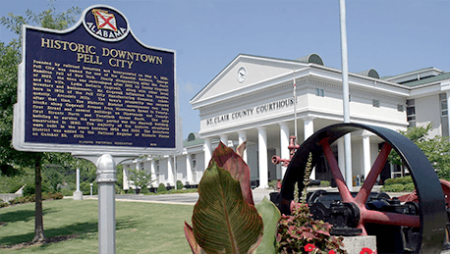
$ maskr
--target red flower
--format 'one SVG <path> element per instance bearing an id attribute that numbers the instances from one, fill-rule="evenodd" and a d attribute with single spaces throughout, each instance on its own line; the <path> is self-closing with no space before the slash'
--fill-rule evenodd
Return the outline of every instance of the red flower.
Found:
<path id="1" fill-rule="evenodd" d="M 337 253 L 333 250 L 331 250 L 327 253 L 330 254 L 335 254 Z"/>
<path id="2" fill-rule="evenodd" d="M 374 252 L 369 248 L 365 247 L 363 248 L 362 248 L 361 252 L 358 254 L 373 254 Z"/>
<path id="3" fill-rule="evenodd" d="M 313 244 L 309 244 L 311 243 L 307 244 L 304 246 L 305 251 L 307 252 L 311 252 L 317 247 Z"/>

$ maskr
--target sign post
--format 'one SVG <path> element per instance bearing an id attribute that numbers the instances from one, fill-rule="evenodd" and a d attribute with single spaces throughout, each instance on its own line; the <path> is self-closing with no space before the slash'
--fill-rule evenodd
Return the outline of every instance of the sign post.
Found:
<path id="1" fill-rule="evenodd" d="M 125 159 L 134 158 L 141 155 L 175 155 L 180 153 L 182 148 L 181 125 L 178 115 L 178 90 L 175 79 L 175 51 L 152 47 L 142 44 L 132 33 L 126 17 L 117 10 L 109 6 L 95 5 L 86 9 L 78 23 L 72 28 L 62 31 L 58 31 L 28 26 L 23 26 L 23 47 L 22 62 L 19 67 L 18 103 L 14 107 L 14 121 L 13 144 L 16 150 L 40 152 L 71 152 L 74 156 L 90 160 L 97 165 L 97 180 L 99 187 L 99 253 L 115 253 L 115 198 L 114 187 L 116 180 L 116 165 Z"/>

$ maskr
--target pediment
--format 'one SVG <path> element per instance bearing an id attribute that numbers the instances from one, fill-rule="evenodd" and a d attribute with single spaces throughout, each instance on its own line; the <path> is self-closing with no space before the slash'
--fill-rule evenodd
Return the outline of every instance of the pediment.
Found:
<path id="1" fill-rule="evenodd" d="M 293 60 L 287 60 L 254 56 L 244 55 L 239 55 L 209 83 L 191 100 L 191 104 L 220 97 L 231 92 L 240 90 L 244 91 L 249 88 L 253 89 L 263 82 L 288 75 L 292 75 L 294 69 L 306 68 L 308 64 Z"/>

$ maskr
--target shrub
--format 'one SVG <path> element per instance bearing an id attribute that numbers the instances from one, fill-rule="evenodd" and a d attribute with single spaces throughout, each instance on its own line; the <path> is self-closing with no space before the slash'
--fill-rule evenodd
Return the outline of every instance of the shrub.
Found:
<path id="1" fill-rule="evenodd" d="M 278 225 L 277 234 L 277 244 L 278 252 L 283 254 L 292 253 L 304 253 L 310 251 L 309 249 L 318 249 L 310 253 L 332 253 L 331 250 L 335 253 L 346 253 L 346 251 L 342 249 L 343 243 L 343 237 L 339 237 L 331 236 L 329 232 L 330 232 L 332 225 L 323 221 L 313 220 L 310 216 L 310 211 L 308 205 L 303 203 L 296 203 L 293 208 L 292 215 L 290 216 L 282 215 Z"/>
<path id="2" fill-rule="evenodd" d="M 8 193 L 14 193 L 20 189 L 24 184 L 25 183 L 19 182 L 18 181 L 16 182 L 10 183 L 9 189 Z"/>
<path id="3" fill-rule="evenodd" d="M 321 181 L 320 186 L 323 187 L 329 187 L 330 185 L 330 181 L 322 180 Z"/>
<path id="4" fill-rule="evenodd" d="M 178 190 L 180 190 L 184 188 L 184 187 L 183 183 L 179 180 L 178 179 L 176 183 L 177 189 Z"/>
<path id="5" fill-rule="evenodd" d="M 404 177 L 394 178 L 390 179 L 386 179 L 385 181 L 385 185 L 400 184 L 408 184 L 413 182 L 412 177 L 410 176 L 406 176 Z"/>
<path id="6" fill-rule="evenodd" d="M 409 183 L 404 185 L 405 187 L 404 191 L 409 192 L 411 192 L 415 190 L 415 187 L 414 183 Z"/>
<path id="7" fill-rule="evenodd" d="M 147 186 L 145 186 L 141 189 L 140 193 L 143 194 L 147 194 L 151 192 L 149 191 Z"/>
<path id="8" fill-rule="evenodd" d="M 386 185 L 381 188 L 381 191 L 390 192 L 401 192 L 405 190 L 405 185 L 401 184 L 389 184 L 391 185 Z"/>
<path id="9" fill-rule="evenodd" d="M 23 189 L 23 195 L 25 196 L 29 196 L 35 194 L 35 183 L 33 182 L 27 182 L 25 187 Z M 41 182 L 42 190 L 41 188 L 42 193 L 45 193 L 49 191 L 50 190 L 49 185 L 43 181 Z"/>
<path id="10" fill-rule="evenodd" d="M 275 180 L 271 180 L 268 184 L 269 188 L 274 189 L 272 190 L 277 191 L 277 186 L 278 180 L 274 179 Z"/>
<path id="11" fill-rule="evenodd" d="M 9 202 L 11 205 L 27 203 L 31 202 L 35 202 L 35 197 L 34 195 L 31 195 L 27 196 L 17 197 L 9 201 Z"/>
<path id="12" fill-rule="evenodd" d="M 63 188 L 59 190 L 61 191 L 59 192 L 61 192 L 63 196 L 71 196 L 73 195 L 73 191 L 69 189 Z"/>
<path id="13" fill-rule="evenodd" d="M 158 187 L 157 192 L 167 191 L 167 189 L 165 185 L 163 184 L 165 183 L 160 183 Z"/>
<path id="14" fill-rule="evenodd" d="M 9 202 L 11 205 L 28 203 L 33 202 L 35 202 L 35 196 L 33 193 L 33 195 L 18 197 L 9 201 Z M 57 199 L 63 199 L 63 194 L 59 192 L 55 193 L 43 193 L 42 196 L 42 200 Z"/>
<path id="15" fill-rule="evenodd" d="M 6 207 L 9 206 L 9 203 L 5 202 L 1 199 L 0 200 L 0 208 Z"/>
<path id="16" fill-rule="evenodd" d="M 83 195 L 90 195 L 90 182 L 81 182 L 80 185 L 80 191 L 84 192 L 83 193 Z M 92 193 L 93 195 L 97 195 L 98 189 L 98 185 L 96 181 L 93 182 Z"/>

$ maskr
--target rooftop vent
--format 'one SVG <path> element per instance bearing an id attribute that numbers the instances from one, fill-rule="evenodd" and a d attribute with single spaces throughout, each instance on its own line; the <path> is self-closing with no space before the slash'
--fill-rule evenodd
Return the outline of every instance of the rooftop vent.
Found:
<path id="1" fill-rule="evenodd" d="M 364 71 L 358 73 L 358 74 L 369 77 L 373 78 L 380 79 L 380 77 L 377 71 L 373 69 L 368 70 Z"/>
<path id="2" fill-rule="evenodd" d="M 314 53 L 309 55 L 308 55 L 295 60 L 297 61 L 305 63 L 311 63 L 324 66 L 324 64 L 320 56 Z"/>

